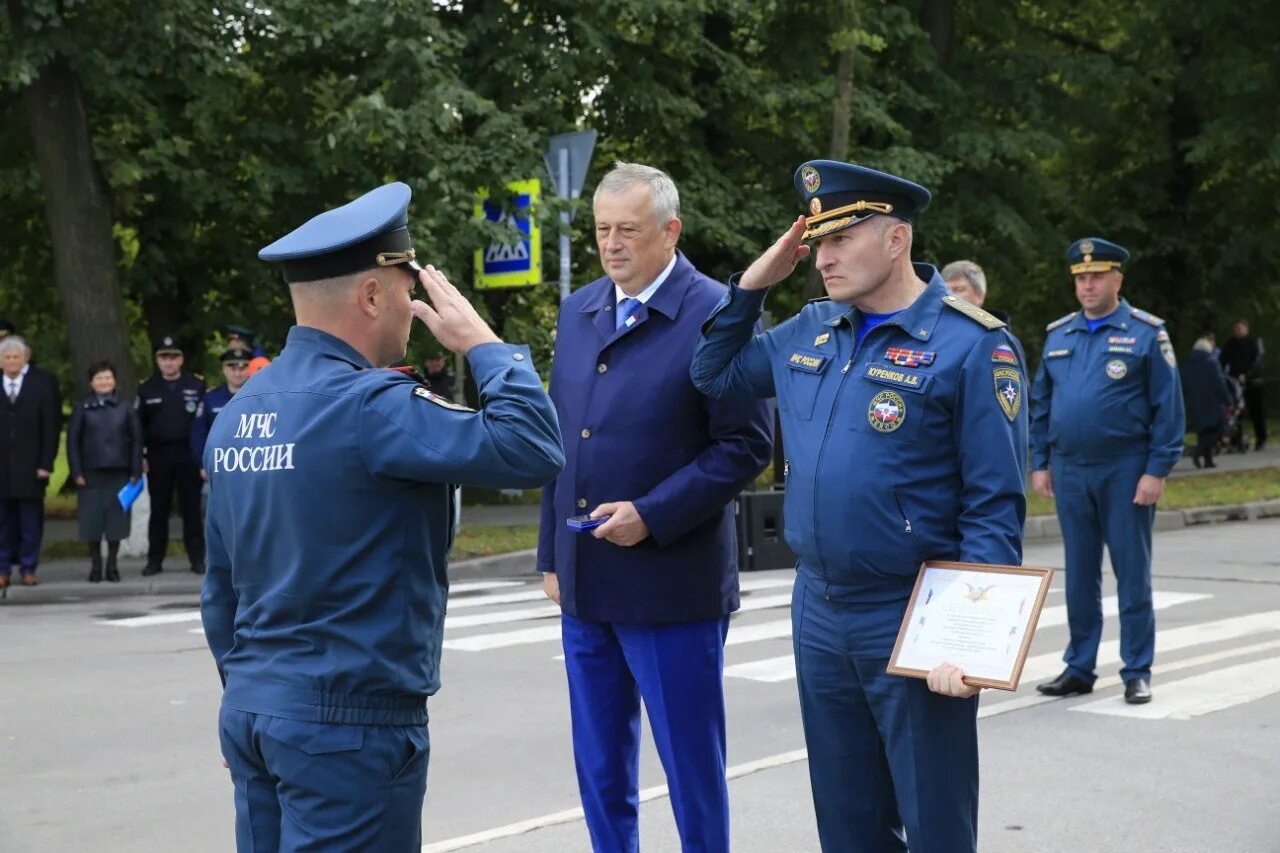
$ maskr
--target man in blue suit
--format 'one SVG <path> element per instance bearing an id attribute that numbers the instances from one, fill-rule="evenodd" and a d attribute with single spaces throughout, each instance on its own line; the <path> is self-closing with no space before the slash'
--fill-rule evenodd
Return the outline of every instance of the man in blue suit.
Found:
<path id="1" fill-rule="evenodd" d="M 643 699 L 672 794 L 672 804 L 684 851 L 722 851 L 730 848 L 722 669 L 729 614 L 740 605 L 732 499 L 766 466 L 771 454 L 771 408 L 764 401 L 721 403 L 702 396 L 689 381 L 689 366 L 700 328 L 726 288 L 698 272 L 676 248 L 681 229 L 677 188 L 666 174 L 648 166 L 620 163 L 599 183 L 594 200 L 596 238 L 606 275 L 571 295 L 561 307 L 550 386 L 565 442 L 567 468 L 544 492 L 537 564 L 549 597 L 561 604 L 577 775 L 593 847 L 598 851 L 637 851 L 639 710 Z M 604 523 L 587 533 L 569 529 L 567 519 L 586 514 Z"/>

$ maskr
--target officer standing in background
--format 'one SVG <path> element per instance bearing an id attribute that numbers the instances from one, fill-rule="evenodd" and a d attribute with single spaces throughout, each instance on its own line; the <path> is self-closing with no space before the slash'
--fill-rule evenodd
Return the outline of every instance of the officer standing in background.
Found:
<path id="1" fill-rule="evenodd" d="M 949 263 L 941 269 L 941 275 L 950 293 L 977 307 L 982 308 L 1005 323 L 1008 331 L 1012 332 L 1010 317 L 1008 312 L 987 308 L 985 304 L 988 293 L 988 284 L 984 271 L 977 263 L 967 260 L 960 260 Z"/>
<path id="2" fill-rule="evenodd" d="M 207 518 L 210 563 L 200 603 L 205 633 L 224 685 L 218 735 L 234 788 L 237 848 L 243 853 L 306 850 L 417 853 L 421 847 L 421 819 L 428 759 L 427 698 L 437 690 L 448 582 L 445 562 L 451 545 L 454 483 L 501 488 L 537 488 L 558 475 L 564 461 L 556 415 L 525 346 L 504 345 L 440 272 L 417 266 L 408 231 L 409 186 L 393 182 L 313 219 L 258 253 L 263 260 L 281 265 L 298 319 L 280 356 L 230 400 L 212 426 L 203 457 L 211 488 Z M 399 371 L 381 369 L 404 357 L 414 316 L 422 320 L 441 344 L 468 357 L 483 408 L 477 412 L 448 401 Z M 420 280 L 431 305 L 411 298 Z"/>
<path id="3" fill-rule="evenodd" d="M 147 563 L 141 575 L 152 576 L 161 572 L 168 548 L 170 518 L 173 494 L 176 487 L 183 526 L 183 538 L 193 574 L 203 574 L 205 570 L 205 545 L 200 513 L 201 480 L 198 465 L 191 455 L 190 446 L 193 424 L 205 394 L 205 385 L 199 377 L 183 370 L 184 357 L 182 348 L 171 335 L 156 341 L 154 348 L 157 371 L 140 386 L 136 403 L 142 425 L 146 456 L 144 463 L 151 503 Z"/>
<path id="4" fill-rule="evenodd" d="M 270 360 L 263 349 L 256 345 L 256 332 L 242 325 L 227 325 L 227 349 L 236 348 L 248 349 L 251 353 L 246 378 L 269 364 Z"/>
<path id="5" fill-rule="evenodd" d="M 251 351 L 237 344 L 224 351 L 220 357 L 221 367 L 224 378 L 224 383 L 208 391 L 197 410 L 191 433 L 190 444 L 193 456 L 198 465 L 201 461 L 208 433 L 215 418 L 230 400 L 243 386 L 249 377 L 248 370 L 251 357 Z M 201 466 L 201 479 L 207 479 L 207 474 Z"/>
<path id="6" fill-rule="evenodd" d="M 1151 575 L 1152 533 L 1155 509 L 1169 473 L 1183 453 L 1184 406 L 1173 346 L 1160 318 L 1130 306 L 1119 294 L 1123 280 L 1122 267 L 1131 255 L 1124 247 L 1097 237 L 1073 242 L 1066 254 L 1081 309 L 1050 323 L 1031 397 L 1032 486 L 1044 497 L 1054 498 L 1064 540 L 1069 638 L 1063 674 L 1036 689 L 1051 696 L 1091 693 L 1102 629 L 1101 568 L 1103 545 L 1107 546 L 1117 581 L 1126 703 L 1139 704 L 1151 701 L 1150 678 L 1156 640 Z"/>
<path id="7" fill-rule="evenodd" d="M 1023 409 L 1024 369 L 1002 322 L 949 293 L 934 267 L 910 262 L 914 220 L 931 199 L 925 187 L 857 165 L 821 160 L 803 164 L 794 178 L 809 211 L 740 277 L 707 322 L 690 371 L 695 384 L 710 397 L 777 397 L 788 456 L 785 513 L 786 538 L 799 560 L 792 610 L 796 667 L 819 836 L 825 852 L 905 850 L 922 853 L 976 850 L 978 802 L 977 693 L 956 667 L 943 663 L 924 680 L 888 675 L 885 670 L 922 561 L 933 559 L 1018 565 L 1025 512 L 1024 471 L 1027 420 Z M 811 249 L 829 297 L 806 304 L 800 314 L 763 334 L 752 334 L 770 286 L 786 278 Z"/>

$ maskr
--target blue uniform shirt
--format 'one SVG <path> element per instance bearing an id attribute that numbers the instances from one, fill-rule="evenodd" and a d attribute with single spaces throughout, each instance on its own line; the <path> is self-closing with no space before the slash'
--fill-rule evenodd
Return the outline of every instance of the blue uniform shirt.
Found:
<path id="1" fill-rule="evenodd" d="M 798 556 L 802 576 L 833 597 L 840 594 L 863 604 L 906 601 L 923 560 L 945 559 L 998 564 L 1020 564 L 1022 526 L 1025 514 L 1024 474 L 1026 443 L 1023 365 L 1000 321 L 951 297 L 933 266 L 916 264 L 916 275 L 928 283 L 925 292 L 908 308 L 869 332 L 859 347 L 854 346 L 860 311 L 826 300 L 807 304 L 798 315 L 763 334 L 751 334 L 766 294 L 732 287 L 705 325 L 690 371 L 695 385 L 710 396 L 777 396 L 787 456 L 785 522 L 787 542 Z M 895 623 L 885 631 L 890 647 Z"/>
<path id="2" fill-rule="evenodd" d="M 202 402 L 197 408 L 195 418 L 192 424 L 190 442 L 193 455 L 198 462 L 202 460 L 203 454 L 209 431 L 216 417 L 234 395 L 225 384 L 223 384 L 207 392 Z"/>
<path id="3" fill-rule="evenodd" d="M 347 343 L 316 329 L 295 326 L 270 370 L 254 374 L 213 423 L 203 458 L 211 488 L 207 518 L 208 560 L 201 605 L 207 639 L 225 683 L 223 705 L 243 711 L 314 722 L 378 725 L 425 724 L 425 699 L 437 690 L 447 590 L 446 560 L 452 537 L 451 482 L 500 487 L 538 487 L 557 475 L 564 461 L 556 414 L 524 347 L 495 343 L 477 345 L 467 356 L 484 407 L 478 413 L 439 398 L 399 371 L 375 369 Z"/>
<path id="4" fill-rule="evenodd" d="M 1185 426 L 1183 401 L 1173 348 L 1162 320 L 1121 300 L 1118 309 L 1100 322 L 1091 334 L 1085 314 L 1078 311 L 1050 324 L 1031 396 L 1031 437 L 1033 470 L 1048 470 L 1052 456 L 1094 461 L 1128 455 L 1146 455 L 1145 474 L 1166 477 L 1182 454 Z"/>

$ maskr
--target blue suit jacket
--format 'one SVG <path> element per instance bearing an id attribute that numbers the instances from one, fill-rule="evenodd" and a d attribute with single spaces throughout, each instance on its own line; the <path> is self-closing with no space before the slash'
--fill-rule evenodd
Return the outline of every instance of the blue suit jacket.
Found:
<path id="1" fill-rule="evenodd" d="M 633 624 L 665 623 L 715 618 L 737 609 L 739 601 L 737 559 L 732 500 L 769 462 L 772 444 L 772 407 L 765 401 L 714 401 L 700 394 L 689 379 L 689 366 L 702 324 L 726 291 L 724 286 L 703 275 L 681 254 L 667 280 L 638 312 L 633 326 L 615 332 L 615 292 L 612 280 L 604 277 L 573 293 L 561 306 L 549 392 L 559 414 L 567 465 L 559 477 L 544 489 L 537 565 L 540 571 L 557 571 L 564 611 L 583 619 Z M 566 528 L 565 520 L 610 501 L 632 501 L 651 532 L 650 538 L 626 548 Z"/>

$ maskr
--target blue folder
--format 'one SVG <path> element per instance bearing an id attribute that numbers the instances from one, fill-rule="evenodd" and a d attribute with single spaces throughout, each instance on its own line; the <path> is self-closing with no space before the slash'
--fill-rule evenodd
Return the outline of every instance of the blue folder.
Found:
<path id="1" fill-rule="evenodd" d="M 135 482 L 128 483 L 118 492 L 117 497 L 124 511 L 128 512 L 145 487 L 145 474 Z"/>

